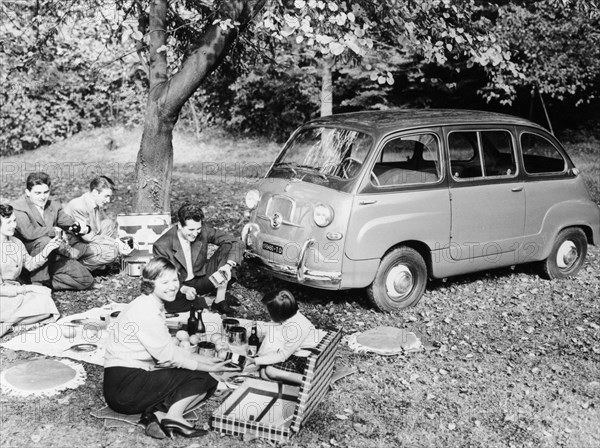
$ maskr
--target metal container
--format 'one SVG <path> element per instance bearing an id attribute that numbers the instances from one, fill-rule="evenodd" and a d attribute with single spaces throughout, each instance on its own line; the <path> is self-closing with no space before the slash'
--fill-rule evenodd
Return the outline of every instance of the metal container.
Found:
<path id="1" fill-rule="evenodd" d="M 234 327 L 239 326 L 239 321 L 236 319 L 230 318 L 226 318 L 222 320 L 222 333 L 228 337 L 229 337 L 229 333 L 230 329 Z"/>
<path id="2" fill-rule="evenodd" d="M 207 341 L 202 341 L 198 343 L 198 353 L 201 355 L 208 356 L 206 357 L 211 357 L 215 356 L 215 344 L 211 342 Z"/>
<path id="3" fill-rule="evenodd" d="M 246 332 L 246 328 L 239 326 L 233 326 L 229 331 L 229 343 L 233 345 L 242 345 L 246 344 L 247 340 Z"/>
<path id="4" fill-rule="evenodd" d="M 124 259 L 123 262 L 122 271 L 127 275 L 134 277 L 140 277 L 144 268 L 146 264 L 146 261 L 136 260 L 138 261 L 128 261 Z"/>

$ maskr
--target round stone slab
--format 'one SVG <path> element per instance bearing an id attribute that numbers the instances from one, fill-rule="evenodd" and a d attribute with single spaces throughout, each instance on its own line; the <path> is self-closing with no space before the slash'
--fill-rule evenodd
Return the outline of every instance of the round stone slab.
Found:
<path id="1" fill-rule="evenodd" d="M 357 342 L 366 349 L 375 352 L 383 354 L 397 354 L 403 352 L 417 351 L 421 349 L 421 343 L 415 334 L 406 330 L 388 326 L 380 326 L 362 333 L 357 336 Z"/>
<path id="2" fill-rule="evenodd" d="M 76 370 L 69 366 L 57 360 L 44 359 L 38 360 L 28 361 L 9 368 L 4 375 L 4 380 L 15 389 L 30 392 L 39 392 L 55 388 L 63 385 L 75 378 L 77 374 Z"/>

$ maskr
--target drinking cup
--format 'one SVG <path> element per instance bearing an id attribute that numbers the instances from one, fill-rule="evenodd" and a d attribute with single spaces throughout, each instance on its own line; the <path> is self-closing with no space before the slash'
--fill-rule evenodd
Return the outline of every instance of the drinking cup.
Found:
<path id="1" fill-rule="evenodd" d="M 245 345 L 247 341 L 246 328 L 241 326 L 233 326 L 229 331 L 229 343 L 233 345 Z"/>

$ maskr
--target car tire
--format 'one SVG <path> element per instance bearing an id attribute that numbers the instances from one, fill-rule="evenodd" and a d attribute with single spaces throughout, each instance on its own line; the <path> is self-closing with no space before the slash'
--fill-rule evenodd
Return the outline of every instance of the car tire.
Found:
<path id="1" fill-rule="evenodd" d="M 549 256 L 542 263 L 542 276 L 548 279 L 558 279 L 570 277 L 576 275 L 583 265 L 585 261 L 587 253 L 587 239 L 585 234 L 581 228 L 575 227 L 564 229 L 557 235 Z"/>
<path id="2" fill-rule="evenodd" d="M 383 257 L 373 282 L 367 289 L 367 295 L 375 307 L 381 311 L 387 312 L 398 311 L 417 304 L 424 292 L 427 282 L 427 266 L 422 256 L 412 248 L 403 246 L 393 250 Z"/>

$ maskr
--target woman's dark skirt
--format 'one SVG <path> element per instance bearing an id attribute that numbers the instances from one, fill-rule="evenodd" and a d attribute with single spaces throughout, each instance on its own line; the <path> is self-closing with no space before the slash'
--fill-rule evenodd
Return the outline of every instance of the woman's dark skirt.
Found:
<path id="1" fill-rule="evenodd" d="M 184 369 L 164 369 L 148 371 L 142 369 L 125 367 L 110 367 L 104 369 L 104 397 L 109 407 L 115 411 L 124 414 L 135 414 L 147 411 L 160 411 L 167 412 L 171 405 L 185 398 L 205 394 L 208 399 L 216 389 L 218 382 L 209 373 Z"/>

